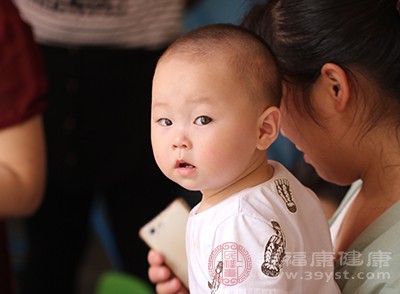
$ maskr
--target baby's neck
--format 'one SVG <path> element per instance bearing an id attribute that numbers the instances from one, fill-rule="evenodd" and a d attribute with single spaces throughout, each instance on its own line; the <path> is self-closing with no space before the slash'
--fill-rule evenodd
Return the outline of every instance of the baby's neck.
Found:
<path id="1" fill-rule="evenodd" d="M 264 160 L 254 169 L 250 172 L 246 174 L 242 177 L 235 180 L 227 186 L 222 188 L 218 190 L 212 190 L 202 191 L 202 198 L 197 214 L 208 209 L 234 194 L 235 194 L 247 188 L 250 188 L 258 185 L 271 179 L 274 173 L 274 168 L 269 164 L 267 160 Z"/>

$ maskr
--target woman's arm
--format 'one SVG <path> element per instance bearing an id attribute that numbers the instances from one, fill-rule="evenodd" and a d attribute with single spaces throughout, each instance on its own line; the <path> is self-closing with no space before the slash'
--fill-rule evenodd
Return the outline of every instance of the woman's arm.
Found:
<path id="1" fill-rule="evenodd" d="M 41 115 L 37 115 L 20 123 L 0 130 L 0 217 L 15 217 L 31 215 L 38 207 L 42 200 L 44 188 L 46 169 L 46 164 L 44 134 Z"/>

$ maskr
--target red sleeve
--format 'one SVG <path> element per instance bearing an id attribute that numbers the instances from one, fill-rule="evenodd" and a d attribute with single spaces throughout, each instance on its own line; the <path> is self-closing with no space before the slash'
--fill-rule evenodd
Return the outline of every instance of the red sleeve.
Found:
<path id="1" fill-rule="evenodd" d="M 31 28 L 21 19 L 18 11 L 10 0 L 0 0 L 0 128 L 6 127 L 24 120 L 44 111 L 47 106 L 44 96 L 47 89 L 47 83 L 40 49 L 34 40 Z"/>

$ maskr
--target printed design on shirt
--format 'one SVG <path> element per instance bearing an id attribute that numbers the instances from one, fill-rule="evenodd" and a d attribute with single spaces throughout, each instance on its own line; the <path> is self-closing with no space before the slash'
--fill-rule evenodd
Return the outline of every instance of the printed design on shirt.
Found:
<path id="1" fill-rule="evenodd" d="M 265 275 L 270 277 L 274 277 L 278 276 L 283 265 L 283 262 L 285 255 L 286 239 L 284 234 L 279 223 L 275 221 L 271 221 L 271 224 L 277 235 L 272 235 L 269 239 L 265 247 L 264 256 L 264 261 L 261 266 L 261 270 Z"/>
<path id="2" fill-rule="evenodd" d="M 221 282 L 221 275 L 223 268 L 223 262 L 221 261 L 219 261 L 215 269 L 214 275 L 212 279 L 212 282 L 208 282 L 208 287 L 210 288 L 211 292 L 211 294 L 215 294 L 219 287 Z"/>
<path id="3" fill-rule="evenodd" d="M 105 15 L 120 15 L 124 13 L 125 0 L 30 0 L 40 6 L 47 9 L 56 10 L 62 12 L 77 14 Z"/>
<path id="4" fill-rule="evenodd" d="M 250 273 L 252 265 L 252 260 L 248 251 L 240 244 L 233 242 L 226 242 L 214 248 L 210 255 L 208 262 L 208 269 L 211 280 L 208 284 L 212 294 L 216 293 L 217 290 L 221 284 L 227 286 L 234 286 L 244 282 L 248 277 Z"/>
<path id="5" fill-rule="evenodd" d="M 287 208 L 290 212 L 294 213 L 297 211 L 297 207 L 294 201 L 290 185 L 288 179 L 277 179 L 274 181 L 277 191 L 278 194 L 285 203 Z"/>

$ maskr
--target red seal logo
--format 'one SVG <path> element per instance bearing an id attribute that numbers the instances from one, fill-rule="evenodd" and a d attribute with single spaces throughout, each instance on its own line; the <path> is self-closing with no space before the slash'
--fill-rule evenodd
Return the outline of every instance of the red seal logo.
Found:
<path id="1" fill-rule="evenodd" d="M 213 250 L 209 258 L 208 264 L 208 268 L 210 276 L 212 280 L 218 279 L 221 284 L 228 286 L 233 286 L 244 282 L 249 275 L 251 270 L 252 264 L 251 256 L 245 248 L 239 244 L 231 242 L 227 242 L 220 245 Z"/>

